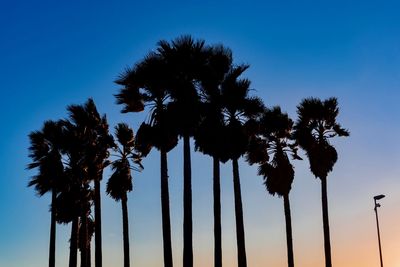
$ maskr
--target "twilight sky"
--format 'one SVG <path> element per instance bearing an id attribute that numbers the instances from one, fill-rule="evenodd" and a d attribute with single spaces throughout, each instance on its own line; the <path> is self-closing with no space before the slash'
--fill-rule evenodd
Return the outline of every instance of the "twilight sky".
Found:
<path id="1" fill-rule="evenodd" d="M 106 113 L 112 127 L 121 121 L 128 122 L 135 130 L 146 114 L 121 114 L 113 96 L 119 89 L 113 82 L 124 69 L 139 60 L 162 39 L 170 40 L 182 34 L 190 34 L 211 44 L 221 43 L 233 49 L 235 63 L 247 63 L 251 65 L 245 76 L 252 81 L 253 93 L 263 98 L 267 106 L 279 105 L 296 120 L 296 105 L 305 97 L 338 97 L 341 112 L 338 121 L 351 132 L 351 136 L 333 141 L 339 153 L 339 159 L 328 179 L 328 190 L 333 264 L 338 267 L 373 267 L 379 264 L 377 239 L 372 196 L 386 193 L 379 212 L 385 266 L 400 266 L 398 250 L 400 239 L 400 146 L 398 142 L 400 109 L 400 4 L 393 1 L 288 1 L 283 3 L 231 1 L 129 1 L 48 1 L 2 1 L 0 5 L 0 83 L 2 95 L 0 107 L 0 160 L 1 164 L 0 185 L 0 266 L 15 267 L 23 266 L 42 267 L 47 265 L 50 217 L 48 196 L 37 198 L 32 188 L 27 188 L 28 179 L 34 172 L 25 170 L 28 161 L 28 135 L 30 131 L 40 129 L 44 120 L 66 118 L 66 105 L 83 103 L 89 97 L 93 97 L 100 113 Z M 255 169 L 242 161 L 240 165 L 248 262 L 251 267 L 271 266 L 286 267 L 286 247 L 284 225 L 283 200 L 267 194 Z M 153 152 L 144 161 L 145 171 L 135 174 L 134 191 L 129 196 L 131 263 L 136 266 L 162 267 L 162 255 L 158 153 Z M 295 162 L 296 174 L 291 195 L 295 264 L 299 267 L 316 267 L 324 265 L 320 184 L 308 170 L 308 161 Z M 213 252 L 212 184 L 212 163 L 209 157 L 193 153 L 194 262 L 196 267 L 212 266 Z M 182 147 L 180 143 L 169 155 L 170 184 L 174 263 L 178 267 L 182 264 Z M 122 266 L 122 228 L 120 204 L 103 195 L 103 250 L 104 266 Z M 236 266 L 235 232 L 231 167 L 229 163 L 222 166 L 222 195 L 223 260 L 226 267 Z M 57 266 L 67 267 L 70 225 L 57 227 Z M 108 179 L 108 170 L 103 179 Z"/>

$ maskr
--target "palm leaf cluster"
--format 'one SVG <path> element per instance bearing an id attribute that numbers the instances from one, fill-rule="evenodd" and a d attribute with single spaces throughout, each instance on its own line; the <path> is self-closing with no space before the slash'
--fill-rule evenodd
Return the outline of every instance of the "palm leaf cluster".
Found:
<path id="1" fill-rule="evenodd" d="M 298 121 L 294 121 L 278 107 L 267 108 L 259 97 L 251 95 L 251 81 L 242 76 L 249 66 L 234 63 L 232 51 L 222 45 L 209 45 L 203 40 L 196 40 L 189 36 L 183 36 L 171 41 L 163 40 L 141 60 L 123 72 L 115 82 L 121 87 L 115 96 L 122 113 L 148 112 L 146 118 L 141 124 L 135 137 L 133 130 L 125 123 L 118 124 L 115 128 L 116 143 L 109 133 L 106 117 L 99 115 L 91 98 L 83 106 L 73 105 L 68 107 L 69 116 L 67 120 L 45 122 L 42 130 L 31 133 L 30 155 L 32 162 L 27 168 L 39 170 L 29 183 L 39 194 L 52 193 L 52 218 L 49 266 L 54 266 L 55 236 L 55 222 L 72 223 L 71 234 L 70 266 L 76 266 L 77 248 L 81 251 L 81 266 L 90 266 L 90 241 L 93 233 L 95 237 L 95 267 L 102 266 L 100 186 L 104 169 L 109 166 L 112 172 L 105 191 L 115 200 L 121 202 L 123 222 L 124 250 L 124 267 L 130 266 L 127 194 L 133 190 L 132 171 L 142 171 L 141 159 L 149 154 L 154 147 L 160 153 L 160 179 L 164 267 L 173 267 L 169 194 L 168 153 L 183 139 L 183 267 L 193 267 L 193 241 L 191 141 L 193 137 L 196 150 L 211 157 L 213 161 L 214 266 L 221 267 L 222 263 L 220 163 L 232 162 L 238 267 L 247 267 L 247 261 L 239 160 L 244 154 L 249 163 L 258 165 L 258 174 L 263 177 L 265 188 L 269 193 L 283 198 L 285 215 L 287 239 L 288 267 L 294 266 L 294 259 L 289 195 L 295 176 L 294 166 L 289 158 L 301 159 L 296 152 L 300 146 L 309 158 L 311 172 L 321 180 L 326 266 L 331 266 L 326 184 L 326 178 L 337 160 L 337 152 L 328 140 L 333 137 L 350 135 L 336 121 L 339 111 L 336 97 L 322 101 L 316 98 L 305 99 L 298 106 Z M 111 149 L 115 155 L 109 158 Z"/>
<path id="2" fill-rule="evenodd" d="M 111 163 L 113 173 L 107 185 L 107 192 L 115 199 L 126 203 L 127 199 L 126 193 L 132 190 L 132 180 L 130 169 L 141 170 L 140 155 L 135 153 L 133 131 L 125 124 L 118 124 L 116 128 L 116 136 L 120 146 L 114 143 L 114 138 L 110 135 L 106 117 L 99 114 L 93 100 L 89 99 L 84 105 L 72 105 L 67 108 L 69 115 L 68 119 L 56 121 L 46 121 L 41 131 L 35 131 L 30 134 L 31 145 L 29 149 L 32 162 L 28 165 L 28 169 L 38 169 L 37 174 L 33 176 L 28 186 L 34 186 L 39 195 L 43 195 L 47 192 L 52 192 L 51 212 L 52 216 L 50 255 L 50 266 L 55 266 L 55 223 L 71 223 L 70 254 L 69 267 L 77 266 L 77 252 L 79 248 L 81 257 L 80 261 L 82 267 L 91 266 L 91 240 L 93 236 L 101 242 L 98 232 L 101 227 L 101 220 L 96 218 L 100 209 L 100 183 L 103 171 L 110 163 L 109 157 L 111 148 L 117 151 L 119 157 Z M 100 249 L 96 241 L 95 256 L 102 255 L 97 253 Z M 101 259 L 95 258 L 97 266 L 101 265 Z"/>

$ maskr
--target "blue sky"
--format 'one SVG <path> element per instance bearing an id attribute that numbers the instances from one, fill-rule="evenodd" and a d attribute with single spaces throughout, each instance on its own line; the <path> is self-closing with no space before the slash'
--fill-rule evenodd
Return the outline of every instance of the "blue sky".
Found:
<path id="1" fill-rule="evenodd" d="M 29 132 L 40 128 L 45 120 L 64 118 L 66 105 L 83 103 L 88 97 L 93 97 L 101 113 L 107 113 L 111 127 L 124 120 L 136 128 L 146 114 L 121 114 L 113 96 L 119 89 L 113 82 L 124 69 L 139 60 L 162 39 L 170 40 L 182 34 L 190 34 L 209 43 L 221 43 L 232 48 L 236 63 L 247 63 L 252 65 L 245 75 L 251 79 L 255 94 L 263 98 L 267 106 L 279 105 L 295 119 L 296 105 L 305 97 L 338 97 L 341 110 L 339 121 L 352 132 L 349 138 L 335 141 L 339 154 L 339 160 L 329 178 L 329 200 L 334 262 L 338 266 L 376 266 L 378 259 L 372 200 L 373 195 L 383 193 L 388 195 L 382 202 L 381 216 L 384 256 L 388 265 L 400 265 L 395 249 L 400 239 L 400 233 L 395 222 L 399 222 L 400 155 L 398 142 L 400 107 L 400 20 L 398 16 L 399 4 L 394 1 L 351 1 L 320 2 L 314 1 L 259 2 L 227 1 L 151 1 L 147 3 L 116 1 L 112 4 L 106 1 L 73 1 L 58 3 L 51 1 L 1 1 L 0 6 L 0 79 L 2 98 L 0 108 L 0 161 L 2 165 L 0 179 L 0 210 L 3 214 L 0 223 L 0 266 L 44 266 L 47 261 L 49 224 L 48 197 L 37 198 L 32 188 L 25 187 L 33 172 L 26 171 Z M 256 170 L 242 162 L 241 171 L 249 266 L 286 266 L 286 253 L 282 200 L 266 194 Z M 132 263 L 141 266 L 161 266 L 162 260 L 158 154 L 153 152 L 144 162 L 145 170 L 135 176 L 135 190 L 129 197 Z M 296 176 L 291 195 L 294 231 L 295 259 L 297 266 L 321 266 L 323 261 L 319 182 L 311 176 L 306 161 L 296 163 Z M 195 266 L 208 266 L 212 259 L 212 205 L 211 160 L 205 156 L 193 153 L 193 171 Z M 174 263 L 181 267 L 182 179 L 181 145 L 169 155 L 171 202 L 173 221 Z M 120 205 L 104 196 L 104 260 L 106 267 L 122 263 L 121 216 Z M 234 266 L 235 260 L 233 202 L 230 164 L 223 165 L 223 249 L 225 266 Z M 58 230 L 57 263 L 67 267 L 68 226 L 60 226 Z"/>

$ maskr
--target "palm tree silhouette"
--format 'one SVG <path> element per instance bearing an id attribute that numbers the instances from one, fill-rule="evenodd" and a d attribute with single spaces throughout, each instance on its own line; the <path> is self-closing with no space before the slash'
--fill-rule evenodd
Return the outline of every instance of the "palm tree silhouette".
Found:
<path id="1" fill-rule="evenodd" d="M 173 127 L 172 118 L 168 106 L 169 98 L 169 94 L 167 90 L 168 84 L 168 69 L 163 59 L 157 53 L 150 53 L 132 69 L 128 69 L 115 83 L 124 86 L 116 96 L 117 103 L 123 105 L 122 112 L 139 112 L 144 110 L 145 105 L 149 106 L 150 110 L 148 123 L 144 122 L 137 131 L 136 140 L 136 149 L 145 157 L 154 145 L 160 152 L 160 162 L 161 200 L 163 243 L 164 267 L 173 267 L 170 215 L 167 158 L 167 153 L 177 145 L 177 135 Z"/>
<path id="2" fill-rule="evenodd" d="M 32 177 L 28 185 L 29 186 L 34 186 L 39 197 L 51 191 L 51 221 L 50 234 L 49 257 L 49 267 L 55 267 L 56 231 L 56 209 L 55 205 L 57 196 L 62 178 L 64 175 L 64 167 L 62 161 L 62 123 L 59 121 L 46 121 L 43 126 L 42 130 L 33 132 L 29 134 L 30 141 L 29 156 L 33 161 L 28 165 L 28 169 L 38 169 L 38 173 Z"/>
<path id="3" fill-rule="evenodd" d="M 227 74 L 232 64 L 232 52 L 228 49 L 222 46 L 213 46 L 211 52 L 206 69 L 201 78 L 201 88 L 200 95 L 202 99 L 201 107 L 201 120 L 195 132 L 194 136 L 196 149 L 205 154 L 210 155 L 213 159 L 213 192 L 214 214 L 214 267 L 222 267 L 222 249 L 221 226 L 221 210 L 220 165 L 220 159 L 223 147 L 221 146 L 223 137 L 224 118 L 220 87 L 225 75 Z"/>
<path id="4" fill-rule="evenodd" d="M 170 43 L 164 40 L 159 42 L 157 50 L 165 61 L 168 67 L 170 77 L 169 92 L 172 99 L 170 106 L 175 118 L 175 125 L 179 134 L 183 139 L 184 176 L 183 219 L 183 267 L 193 267 L 193 233 L 192 210 L 192 191 L 191 170 L 190 137 L 192 137 L 200 119 L 200 99 L 197 88 L 200 76 L 206 65 L 209 48 L 205 46 L 204 40 L 195 40 L 190 36 L 182 36 L 174 40 Z"/>
<path id="5" fill-rule="evenodd" d="M 329 139 L 336 136 L 349 136 L 349 132 L 336 122 L 336 118 L 339 112 L 338 103 L 336 98 L 330 98 L 323 101 L 316 98 L 306 98 L 297 106 L 298 120 L 295 125 L 294 135 L 300 147 L 305 150 L 310 163 L 310 169 L 313 174 L 321 180 L 322 211 L 323 219 L 324 241 L 325 259 L 326 267 L 332 267 L 328 211 L 327 186 L 327 175 L 332 169 L 337 160 L 338 156 L 334 147 L 330 144 Z"/>
<path id="6" fill-rule="evenodd" d="M 241 65 L 232 68 L 225 77 L 221 87 L 221 93 L 224 109 L 224 117 L 226 124 L 223 130 L 224 132 L 222 143 L 224 147 L 221 159 L 224 162 L 228 160 L 232 160 L 234 190 L 236 229 L 237 241 L 238 267 L 247 267 L 245 243 L 245 237 L 243 217 L 243 212 L 240 181 L 238 159 L 246 152 L 249 141 L 249 134 L 248 130 L 255 120 L 265 108 L 260 98 L 254 97 L 249 97 L 249 91 L 250 81 L 247 79 L 239 79 L 239 76 L 249 67 L 246 65 Z"/>
<path id="7" fill-rule="evenodd" d="M 126 123 L 120 123 L 115 127 L 117 139 L 120 145 L 115 148 L 118 154 L 118 159 L 112 162 L 112 168 L 113 172 L 107 183 L 107 192 L 115 201 L 121 201 L 122 208 L 123 226 L 124 261 L 124 267 L 130 267 L 129 244 L 129 232 L 127 200 L 127 192 L 133 191 L 131 170 L 135 170 L 139 171 L 143 168 L 140 162 L 140 155 L 134 153 L 134 136 L 133 131 Z M 138 165 L 138 167 L 130 165 L 132 160 L 135 165 Z"/>
<path id="8" fill-rule="evenodd" d="M 111 163 L 107 159 L 109 156 L 109 150 L 114 144 L 113 138 L 109 133 L 109 128 L 105 114 L 101 117 L 98 112 L 94 101 L 90 98 L 83 106 L 87 119 L 87 129 L 90 140 L 88 140 L 87 148 L 85 156 L 88 163 L 88 174 L 90 180 L 94 181 L 94 201 L 95 247 L 95 267 L 102 267 L 102 250 L 101 205 L 101 193 L 100 184 L 103 174 L 103 170 Z"/>
<path id="9" fill-rule="evenodd" d="M 282 113 L 280 107 L 275 107 L 272 109 L 266 109 L 258 122 L 257 134 L 252 141 L 247 155 L 247 159 L 251 164 L 258 163 L 259 165 L 258 173 L 264 177 L 264 183 L 268 192 L 273 195 L 277 194 L 279 197 L 283 197 L 286 226 L 287 247 L 288 267 L 293 267 L 294 263 L 291 218 L 289 195 L 294 177 L 294 169 L 288 158 L 288 153 L 292 154 L 293 158 L 297 159 L 301 159 L 297 154 L 296 144 L 290 141 L 292 133 L 293 122 L 286 113 Z"/>
<path id="10" fill-rule="evenodd" d="M 99 211 L 100 207 L 100 188 L 99 188 L 103 170 L 108 164 L 107 158 L 109 154 L 108 150 L 113 144 L 112 136 L 108 134 L 108 125 L 105 116 L 101 118 L 92 99 L 88 99 L 83 105 L 71 105 L 67 107 L 69 114 L 69 131 L 72 133 L 71 137 L 76 138 L 75 142 L 71 142 L 69 149 L 72 150 L 77 164 L 76 168 L 79 173 L 79 178 L 81 183 L 80 196 L 80 223 L 79 234 L 80 232 L 81 265 L 84 267 L 90 265 L 89 251 L 90 247 L 88 227 L 90 213 L 93 200 L 95 205 L 95 211 L 96 213 L 96 202 Z M 101 218 L 97 222 L 95 213 L 95 234 L 96 239 L 101 241 L 101 234 L 97 235 L 99 227 L 101 232 Z M 91 180 L 98 188 L 93 191 L 90 186 Z M 101 259 L 96 258 L 96 264 L 101 264 Z M 101 255 L 101 252 L 95 252 L 96 256 Z M 98 211 L 97 217 L 101 216 Z M 97 251 L 102 249 L 96 247 Z"/>

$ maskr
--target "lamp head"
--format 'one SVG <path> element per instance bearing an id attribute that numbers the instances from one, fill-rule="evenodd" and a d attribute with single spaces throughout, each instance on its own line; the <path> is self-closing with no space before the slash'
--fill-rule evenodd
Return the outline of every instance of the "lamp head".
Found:
<path id="1" fill-rule="evenodd" d="M 376 200 L 379 200 L 385 197 L 386 196 L 382 194 L 380 195 L 374 196 L 375 201 Z"/>

